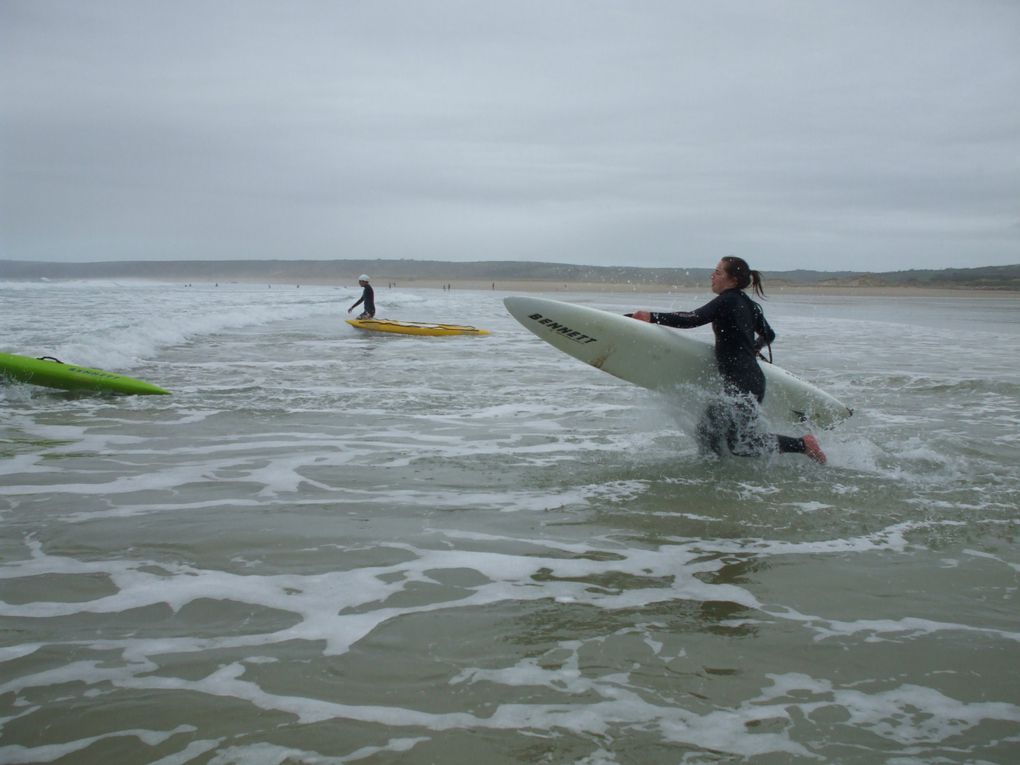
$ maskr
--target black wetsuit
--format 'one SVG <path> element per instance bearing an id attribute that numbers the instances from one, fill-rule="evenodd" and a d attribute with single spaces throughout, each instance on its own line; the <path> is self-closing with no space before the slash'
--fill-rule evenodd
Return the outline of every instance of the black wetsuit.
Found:
<path id="1" fill-rule="evenodd" d="M 370 318 L 374 317 L 376 311 L 374 301 L 374 290 L 370 284 L 365 284 L 362 296 L 351 308 L 351 310 L 364 303 L 363 313 L 357 318 Z"/>
<path id="2" fill-rule="evenodd" d="M 766 321 L 760 306 L 749 298 L 742 290 L 734 288 L 723 292 L 708 304 L 690 312 L 662 313 L 652 313 L 651 322 L 679 328 L 692 328 L 711 323 L 715 337 L 715 353 L 718 369 L 726 387 L 738 393 L 750 393 L 759 403 L 763 400 L 765 392 L 765 379 L 756 359 L 757 351 L 774 341 L 776 335 Z"/>
<path id="3" fill-rule="evenodd" d="M 763 433 L 759 431 L 757 404 L 764 400 L 766 381 L 756 357 L 760 349 L 774 341 L 776 335 L 766 321 L 760 306 L 739 289 L 733 288 L 723 292 L 706 305 L 690 312 L 652 313 L 650 322 L 678 328 L 692 328 L 711 323 L 715 337 L 715 354 L 717 367 L 724 384 L 724 399 L 710 405 L 698 426 L 698 436 L 703 445 L 720 454 L 723 437 L 732 453 L 744 456 L 759 454 L 775 448 L 783 452 L 804 452 L 803 439 Z"/>

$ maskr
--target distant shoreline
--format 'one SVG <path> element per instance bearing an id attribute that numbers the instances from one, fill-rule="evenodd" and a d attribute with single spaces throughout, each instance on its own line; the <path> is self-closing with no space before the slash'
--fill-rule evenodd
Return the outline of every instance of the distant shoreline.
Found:
<path id="1" fill-rule="evenodd" d="M 112 261 L 88 263 L 49 263 L 0 259 L 0 281 L 62 282 L 67 281 L 143 281 L 170 284 L 242 284 L 340 286 L 357 289 L 358 274 L 369 274 L 376 289 L 384 289 L 389 285 L 406 288 L 437 289 L 443 288 L 545 293 L 566 292 L 672 294 L 709 292 L 710 268 L 662 268 L 590 266 L 540 262 L 494 261 L 456 262 L 407 260 L 263 261 Z M 1020 294 L 1020 264 L 971 268 L 873 273 L 846 271 L 831 272 L 802 270 L 763 272 L 767 294 L 799 294 L 877 296 L 999 296 L 1013 298 Z"/>
<path id="2" fill-rule="evenodd" d="M 442 289 L 448 285 L 454 290 L 461 289 L 502 292 L 568 293 L 573 292 L 655 294 L 706 294 L 711 291 L 708 282 L 702 287 L 689 286 L 623 283 L 568 282 L 539 280 L 455 280 L 441 281 L 422 279 L 409 279 L 395 282 L 395 288 Z M 766 295 L 813 295 L 891 297 L 1020 297 L 1020 291 L 971 288 L 938 288 L 906 286 L 837 286 L 769 284 L 766 278 L 765 287 Z M 340 280 L 326 284 L 316 281 L 317 286 L 349 286 Z M 376 291 L 387 289 L 387 284 L 372 283 Z"/>
<path id="3" fill-rule="evenodd" d="M 580 282 L 556 280 L 524 280 L 520 279 L 482 280 L 475 279 L 443 280 L 420 278 L 396 280 L 386 278 L 370 282 L 378 293 L 390 289 L 442 289 L 482 291 L 501 293 L 632 293 L 636 295 L 710 294 L 710 286 L 706 280 L 705 286 L 637 283 Z M 792 285 L 780 282 L 769 284 L 766 277 L 765 286 L 766 296 L 798 295 L 882 297 L 935 297 L 1020 298 L 1020 290 L 965 287 L 953 288 L 938 288 L 915 286 Z M 94 280 L 101 281 L 144 282 L 166 284 L 217 285 L 264 285 L 268 288 L 329 287 L 361 290 L 354 280 L 339 278 L 321 278 L 298 281 L 235 277 L 218 279 L 107 277 L 92 279 L 48 279 L 49 282 Z"/>
<path id="4" fill-rule="evenodd" d="M 519 279 L 485 280 L 472 279 L 444 280 L 407 278 L 403 280 L 384 279 L 371 281 L 377 292 L 389 289 L 440 289 L 487 291 L 502 293 L 632 293 L 636 295 L 708 294 L 711 286 L 675 285 L 642 283 L 582 282 L 555 280 L 523 280 Z M 966 287 L 944 288 L 905 285 L 901 286 L 793 285 L 780 282 L 769 284 L 766 277 L 765 286 L 766 296 L 799 295 L 879 297 L 931 297 L 1020 298 L 1020 290 Z M 28 279 L 0 279 L 0 281 L 50 283 L 82 281 L 203 285 L 264 285 L 268 288 L 332 287 L 361 290 L 354 280 L 338 278 L 318 278 L 301 281 L 230 276 L 218 279 L 206 277 L 201 279 L 174 277 L 103 276 L 91 277 Z"/>

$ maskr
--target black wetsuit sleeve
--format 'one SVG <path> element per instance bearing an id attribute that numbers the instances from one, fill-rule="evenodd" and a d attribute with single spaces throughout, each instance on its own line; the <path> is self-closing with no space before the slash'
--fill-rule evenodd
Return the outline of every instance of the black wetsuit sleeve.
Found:
<path id="1" fill-rule="evenodd" d="M 707 304 L 690 312 L 651 313 L 650 318 L 651 323 L 659 324 L 677 328 L 694 328 L 710 323 L 716 318 L 721 305 L 721 298 L 717 297 Z"/>
<path id="2" fill-rule="evenodd" d="M 756 334 L 755 350 L 759 351 L 766 346 L 770 346 L 777 336 L 766 320 L 760 306 L 752 301 L 754 309 L 754 330 Z"/>
<path id="3" fill-rule="evenodd" d="M 371 285 L 365 285 L 362 295 L 356 303 L 352 305 L 350 311 L 365 302 L 365 310 L 370 313 L 374 313 L 374 291 Z"/>

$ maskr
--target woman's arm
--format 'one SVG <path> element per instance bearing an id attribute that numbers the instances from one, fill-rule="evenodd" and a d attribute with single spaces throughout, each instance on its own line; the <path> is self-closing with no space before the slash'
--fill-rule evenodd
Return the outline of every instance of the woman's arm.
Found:
<path id="1" fill-rule="evenodd" d="M 705 325 L 713 321 L 719 308 L 721 298 L 717 297 L 709 303 L 693 311 L 685 312 L 659 312 L 637 311 L 630 315 L 637 320 L 678 328 L 692 328 Z"/>
<path id="2" fill-rule="evenodd" d="M 766 346 L 770 346 L 777 336 L 766 320 L 760 307 L 755 304 L 755 332 L 757 336 L 755 344 L 755 350 L 759 351 Z"/>

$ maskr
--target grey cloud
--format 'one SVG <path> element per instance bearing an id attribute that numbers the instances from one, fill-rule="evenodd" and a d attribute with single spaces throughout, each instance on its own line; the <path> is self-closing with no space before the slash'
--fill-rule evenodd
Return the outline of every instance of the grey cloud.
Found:
<path id="1" fill-rule="evenodd" d="M 763 268 L 925 268 L 1020 262 L 1017 201 L 1020 184 L 1020 50 L 1020 5 L 913 0 L 901 3 L 699 2 L 353 2 L 235 3 L 9 0 L 0 5 L 0 258 L 69 260 L 153 257 L 379 257 L 561 260 L 599 264 L 703 266 L 727 251 L 741 253 Z"/>

